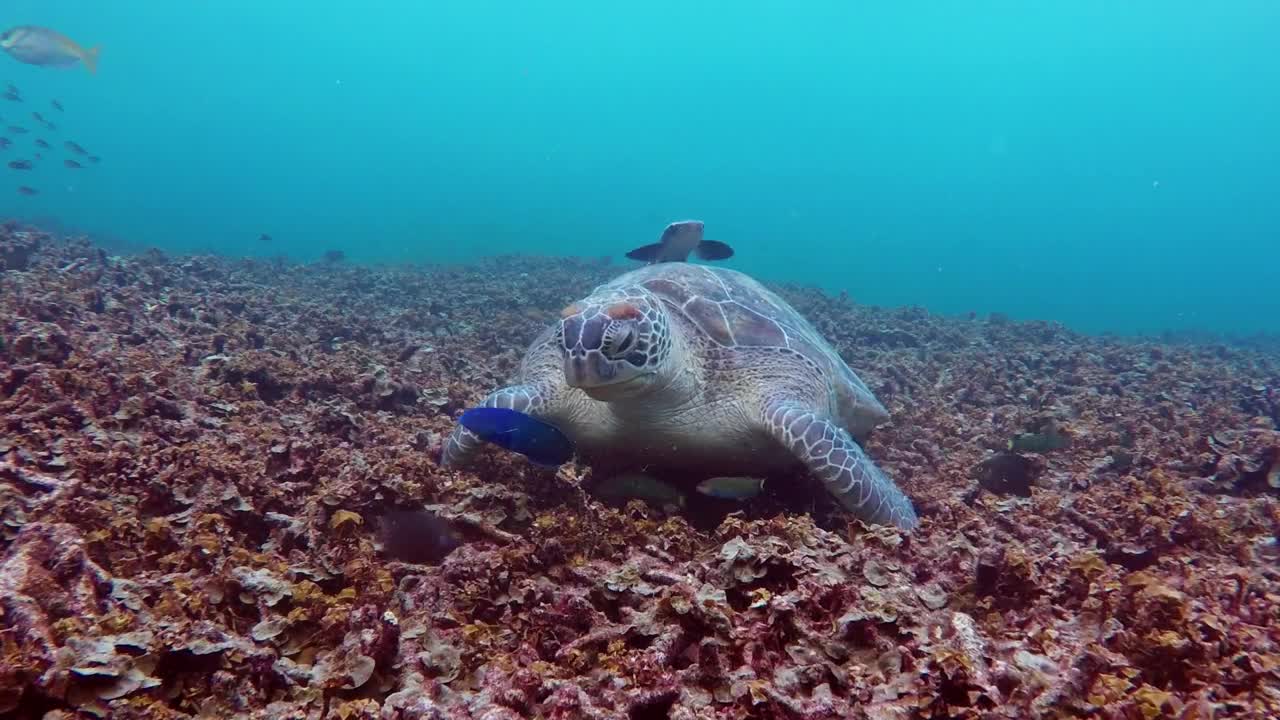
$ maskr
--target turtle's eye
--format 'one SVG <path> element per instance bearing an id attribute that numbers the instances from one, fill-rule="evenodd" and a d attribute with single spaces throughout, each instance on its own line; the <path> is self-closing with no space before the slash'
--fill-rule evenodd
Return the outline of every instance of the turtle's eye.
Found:
<path id="1" fill-rule="evenodd" d="M 611 339 L 610 346 L 610 354 L 616 357 L 624 355 L 630 350 L 635 343 L 637 333 L 632 325 L 625 325 L 616 332 Z"/>

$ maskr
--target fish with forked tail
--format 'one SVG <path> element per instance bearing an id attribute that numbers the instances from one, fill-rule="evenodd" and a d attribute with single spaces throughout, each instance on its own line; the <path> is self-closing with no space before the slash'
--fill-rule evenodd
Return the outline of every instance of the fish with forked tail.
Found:
<path id="1" fill-rule="evenodd" d="M 81 63 L 91 72 L 96 72 L 100 48 L 94 47 L 86 49 L 67 37 L 51 29 L 35 26 L 25 25 L 12 28 L 0 35 L 0 47 L 21 62 L 34 65 L 50 67 L 66 67 Z"/>

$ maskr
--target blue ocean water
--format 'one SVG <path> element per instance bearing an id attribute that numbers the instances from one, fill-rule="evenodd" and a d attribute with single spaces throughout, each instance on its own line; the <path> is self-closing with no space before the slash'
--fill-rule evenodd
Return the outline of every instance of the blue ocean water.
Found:
<path id="1" fill-rule="evenodd" d="M 25 122 L 34 108 L 59 124 L 52 154 L 33 171 L 10 171 L 0 195 L 0 216 L 52 221 L 109 239 L 172 250 L 316 258 L 331 248 L 358 262 L 459 261 L 502 252 L 612 256 L 654 240 L 667 222 L 692 216 L 738 251 L 730 265 L 769 280 L 815 283 L 867 303 L 1056 320 L 1087 331 L 1149 332 L 1172 328 L 1241 332 L 1280 331 L 1280 5 L 1267 0 L 1140 2 L 752 2 L 376 2 L 299 1 L 192 3 L 10 0 L 0 12 L 0 25 L 46 25 L 102 52 L 99 73 L 31 67 L 0 54 L 0 82 L 18 85 L 26 103 L 0 102 L 0 117 Z M 61 141 L 69 137 L 103 158 L 101 165 L 77 171 L 61 167 Z M 34 134 L 13 138 L 6 160 L 27 154 Z M 33 198 L 13 192 L 20 182 L 42 190 Z"/>

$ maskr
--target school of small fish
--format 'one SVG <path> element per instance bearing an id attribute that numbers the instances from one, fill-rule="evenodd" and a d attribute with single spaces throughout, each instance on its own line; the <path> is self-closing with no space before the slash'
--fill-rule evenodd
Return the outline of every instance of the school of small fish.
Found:
<path id="1" fill-rule="evenodd" d="M 27 64 L 53 68 L 63 68 L 81 64 L 91 73 L 96 72 L 100 51 L 98 47 L 85 47 L 66 36 L 49 28 L 30 25 L 11 27 L 0 34 L 0 48 L 16 60 Z M 67 150 L 93 164 L 99 163 L 101 158 L 91 154 L 74 141 L 68 140 L 62 144 Z M 59 126 L 38 111 L 32 111 L 29 116 L 46 131 L 55 132 Z M 10 169 L 17 171 L 28 171 L 37 168 L 37 163 L 25 158 L 18 158 L 7 162 Z M 0 117 L 0 126 L 6 126 L 8 135 L 19 136 L 31 133 L 28 128 Z M 22 93 L 15 85 L 9 83 L 2 97 L 9 102 L 26 103 Z M 43 150 L 53 150 L 51 143 L 37 136 L 32 143 L 39 150 L 33 153 L 34 161 L 44 160 Z M 73 170 L 86 168 L 78 159 L 63 158 L 62 167 Z M 20 195 L 33 196 L 41 192 L 36 188 L 21 184 L 16 190 Z M 8 137 L 0 137 L 0 151 L 9 151 L 16 143 Z M 52 99 L 49 104 L 58 113 L 64 112 L 64 107 L 58 99 Z"/>
<path id="2" fill-rule="evenodd" d="M 20 156 L 7 160 L 6 164 L 11 171 L 26 172 L 36 170 L 41 166 L 47 152 L 54 152 L 56 146 L 45 137 L 33 136 L 30 129 L 15 118 L 0 116 L 0 127 L 7 127 L 7 136 L 0 136 L 0 153 L 24 155 L 21 141 L 24 136 L 31 137 L 31 157 Z M 78 171 L 100 162 L 100 158 L 87 150 L 77 142 L 67 139 L 60 144 L 70 157 L 50 158 L 51 162 L 60 164 L 64 169 Z M 58 131 L 58 125 L 38 110 L 32 110 L 28 115 L 46 134 Z M 27 103 L 21 90 L 10 83 L 3 94 L 5 99 L 15 103 Z M 26 196 L 39 195 L 40 189 L 27 185 L 19 185 L 16 189 L 18 194 Z M 60 101 L 54 99 L 49 102 L 49 106 L 56 113 L 62 113 L 66 110 Z"/>

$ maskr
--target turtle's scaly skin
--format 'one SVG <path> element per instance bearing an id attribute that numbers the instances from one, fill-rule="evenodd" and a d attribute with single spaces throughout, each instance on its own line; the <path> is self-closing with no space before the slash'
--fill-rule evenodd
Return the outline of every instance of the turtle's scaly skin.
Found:
<path id="1" fill-rule="evenodd" d="M 919 522 L 909 500 L 855 442 L 889 417 L 868 388 L 803 317 L 752 278 L 732 270 L 680 263 L 663 263 L 637 269 L 596 288 L 590 296 L 565 308 L 560 321 L 545 330 L 528 349 L 514 385 L 491 392 L 482 405 L 516 409 L 555 424 L 572 439 L 584 460 L 607 456 L 610 461 L 721 474 L 758 474 L 802 461 L 844 507 L 868 522 L 890 524 L 909 530 Z M 442 460 L 451 467 L 465 463 L 483 443 L 459 425 L 446 443 Z"/>

